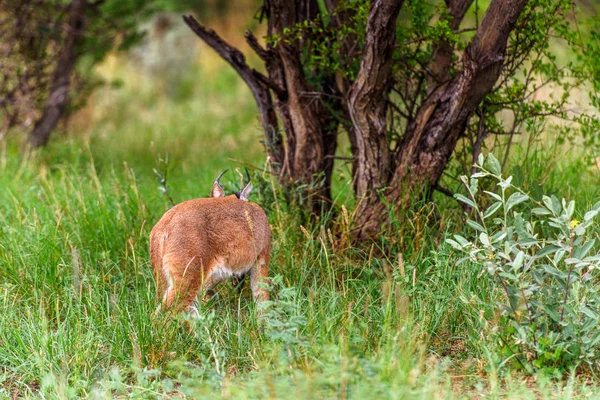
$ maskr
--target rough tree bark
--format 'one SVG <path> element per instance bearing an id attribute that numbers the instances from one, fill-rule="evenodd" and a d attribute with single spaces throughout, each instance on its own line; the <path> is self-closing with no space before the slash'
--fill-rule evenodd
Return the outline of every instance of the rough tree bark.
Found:
<path id="1" fill-rule="evenodd" d="M 375 0 L 371 5 L 360 69 L 348 93 L 348 107 L 353 126 L 352 134 L 356 143 L 356 152 L 353 156 L 357 159 L 357 168 L 354 172 L 354 182 L 355 194 L 361 201 L 358 211 L 359 215 L 365 212 L 364 209 L 368 209 L 373 201 L 377 201 L 376 191 L 387 186 L 391 172 L 390 167 L 390 155 L 387 134 L 387 122 L 386 117 L 389 92 L 391 88 L 392 57 L 396 40 L 396 21 L 404 0 Z"/>
<path id="2" fill-rule="evenodd" d="M 421 105 L 401 144 L 390 186 L 385 194 L 386 202 L 400 208 L 406 208 L 411 199 L 420 197 L 437 184 L 460 136 L 464 131 L 468 119 L 487 93 L 491 91 L 501 72 L 509 35 L 526 3 L 526 0 L 493 0 L 488 9 L 472 41 L 465 50 L 463 56 L 463 69 L 451 80 L 435 89 Z M 381 201 L 375 200 L 370 208 L 362 210 L 357 219 L 357 239 L 371 237 L 380 231 L 387 205 Z"/>
<path id="3" fill-rule="evenodd" d="M 332 117 L 325 103 L 328 99 L 321 98 L 322 94 L 332 89 L 332 77 L 322 77 L 326 87 L 313 90 L 304 70 L 300 58 L 303 40 L 280 40 L 275 47 L 270 42 L 264 49 L 250 32 L 246 32 L 246 39 L 250 46 L 263 61 L 267 72 L 266 76 L 248 67 L 241 52 L 231 47 L 213 31 L 203 27 L 191 16 L 185 16 L 184 20 L 196 34 L 234 67 L 253 93 L 262 117 L 272 169 L 279 177 L 281 183 L 288 187 L 301 187 L 301 197 L 306 198 L 306 206 L 314 212 L 319 213 L 330 206 L 330 180 L 337 140 L 338 121 Z M 270 0 L 265 2 L 264 8 L 268 22 L 268 35 L 285 36 L 285 28 L 291 29 L 299 22 L 316 18 L 319 8 L 316 0 L 287 1 L 283 0 Z M 285 135 L 285 143 L 278 127 L 277 114 Z M 270 95 L 270 90 L 276 95 L 274 105 Z M 315 180 L 319 176 L 323 177 L 322 182 Z"/>
<path id="4" fill-rule="evenodd" d="M 59 121 L 63 115 L 69 101 L 69 96 L 71 76 L 75 66 L 78 57 L 77 48 L 83 37 L 85 21 L 86 0 L 72 0 L 69 9 L 69 15 L 66 27 L 66 38 L 55 68 L 51 87 L 46 101 L 44 110 L 41 116 L 36 122 L 32 131 L 29 136 L 29 142 L 32 147 L 37 147 L 44 146 L 48 141 L 52 132 L 56 127 Z"/>

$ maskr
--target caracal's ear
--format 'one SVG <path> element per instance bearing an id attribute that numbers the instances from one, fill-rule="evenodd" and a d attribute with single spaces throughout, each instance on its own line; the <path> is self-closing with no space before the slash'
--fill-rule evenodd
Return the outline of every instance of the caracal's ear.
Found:
<path id="1" fill-rule="evenodd" d="M 220 178 L 229 170 L 225 170 L 218 176 L 214 182 L 211 192 L 210 197 L 217 198 L 226 196 L 223 188 L 220 184 L 219 182 Z"/>
<path id="2" fill-rule="evenodd" d="M 248 181 L 244 188 L 239 191 L 236 195 L 238 198 L 244 201 L 248 201 L 249 195 L 252 189 L 252 184 L 250 178 L 250 176 L 247 169 L 245 169 L 247 180 Z"/>

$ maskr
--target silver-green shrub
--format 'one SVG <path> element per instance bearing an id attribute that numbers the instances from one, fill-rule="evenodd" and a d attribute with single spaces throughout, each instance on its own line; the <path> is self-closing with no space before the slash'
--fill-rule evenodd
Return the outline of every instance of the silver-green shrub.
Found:
<path id="1" fill-rule="evenodd" d="M 593 252 L 595 242 L 592 229 L 596 215 L 600 212 L 600 201 L 585 213 L 581 221 L 575 218 L 575 203 L 564 199 L 560 201 L 554 196 L 543 196 L 539 201 L 511 183 L 513 177 L 503 178 L 498 160 L 491 154 L 486 157 L 480 156 L 476 166 L 478 170 L 470 179 L 462 177 L 469 195 L 456 194 L 456 198 L 471 210 L 467 223 L 474 233 L 467 238 L 457 234 L 447 241 L 451 246 L 468 255 L 460 261 L 468 260 L 482 266 L 482 273 L 490 274 L 498 285 L 500 320 L 497 329 L 498 338 L 509 360 L 530 372 L 542 371 L 554 374 L 583 367 L 596 371 L 600 371 L 600 296 L 598 292 L 600 254 Z M 496 183 L 494 192 L 479 190 L 481 179 L 489 188 L 490 180 Z"/>

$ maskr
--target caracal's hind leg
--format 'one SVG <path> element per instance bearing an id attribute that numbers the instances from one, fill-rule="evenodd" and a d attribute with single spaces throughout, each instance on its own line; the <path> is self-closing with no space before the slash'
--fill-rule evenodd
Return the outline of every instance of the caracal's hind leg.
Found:
<path id="1" fill-rule="evenodd" d="M 269 291 L 265 287 L 269 282 L 268 275 L 268 271 L 270 259 L 270 253 L 267 250 L 258 257 L 256 265 L 250 270 L 251 283 L 251 287 L 254 299 L 256 303 L 267 300 L 269 300 Z"/>
<path id="2" fill-rule="evenodd" d="M 162 302 L 167 309 L 174 309 L 180 311 L 186 310 L 192 314 L 197 314 L 197 307 L 193 303 L 197 293 L 202 283 L 201 278 L 198 273 L 201 267 L 201 262 L 195 255 L 183 256 L 164 255 L 163 260 L 163 272 L 165 277 L 166 287 L 163 293 Z"/>
<path id="3" fill-rule="evenodd" d="M 203 299 L 203 303 L 207 303 L 215 293 L 214 288 L 221 282 L 226 278 L 215 273 L 215 275 L 210 275 L 206 278 L 200 279 L 200 283 L 195 291 L 190 291 L 188 295 L 188 299 L 186 301 L 187 306 L 187 310 L 190 315 L 194 317 L 199 317 L 199 306 L 200 304 L 199 297 Z"/>

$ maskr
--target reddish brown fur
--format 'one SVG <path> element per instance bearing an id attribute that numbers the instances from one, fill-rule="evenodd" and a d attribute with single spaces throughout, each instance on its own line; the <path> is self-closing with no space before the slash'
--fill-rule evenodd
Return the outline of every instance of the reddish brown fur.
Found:
<path id="1" fill-rule="evenodd" d="M 256 204 L 238 199 L 234 194 L 226 197 L 194 199 L 178 204 L 166 213 L 153 228 L 150 237 L 150 259 L 157 284 L 158 298 L 168 307 L 176 305 L 180 308 L 193 307 L 192 303 L 200 290 L 207 296 L 215 285 L 230 276 L 221 272 L 228 268 L 234 275 L 241 275 L 249 269 L 253 294 L 256 301 L 269 299 L 269 292 L 258 283 L 268 281 L 268 268 L 270 257 L 270 228 L 265 214 L 262 208 Z M 169 289 L 169 276 L 173 283 Z"/>

